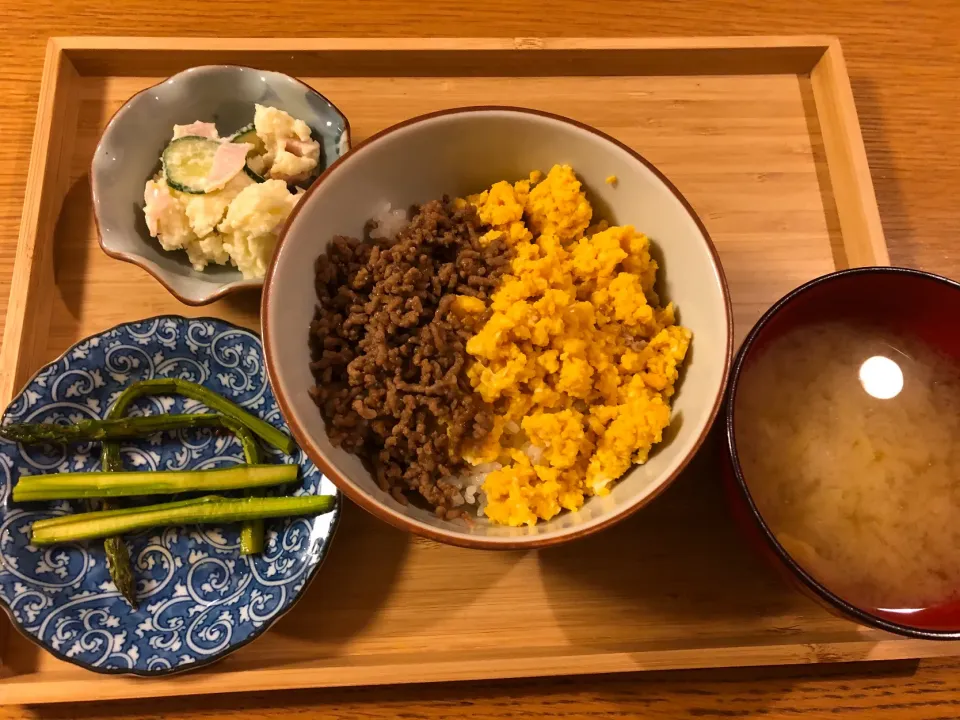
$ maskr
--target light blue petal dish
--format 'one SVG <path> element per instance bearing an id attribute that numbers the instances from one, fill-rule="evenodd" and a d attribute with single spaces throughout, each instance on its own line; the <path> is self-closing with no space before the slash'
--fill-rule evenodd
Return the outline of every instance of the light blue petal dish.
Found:
<path id="1" fill-rule="evenodd" d="M 258 637 L 299 599 L 325 558 L 342 510 L 337 489 L 298 448 L 292 460 L 300 465 L 301 485 L 296 494 L 336 494 L 336 508 L 324 516 L 266 521 L 266 546 L 263 555 L 239 555 L 239 525 L 159 528 L 126 537 L 138 583 L 139 610 L 134 611 L 120 596 L 109 576 L 101 541 L 36 549 L 28 543 L 28 527 L 33 520 L 81 510 L 78 502 L 12 504 L 10 491 L 21 475 L 99 469 L 99 442 L 63 447 L 20 445 L 0 440 L 0 604 L 23 634 L 60 658 L 98 672 L 159 676 L 207 665 Z M 205 385 L 272 424 L 287 430 L 264 372 L 262 345 L 258 335 L 220 320 L 164 316 L 120 326 L 83 340 L 36 375 L 5 411 L 1 422 L 59 422 L 104 417 L 117 394 L 135 380 L 175 376 Z M 122 445 L 123 460 L 127 468 L 147 470 L 207 468 L 243 463 L 243 453 L 235 436 L 189 429 Z M 142 397 L 131 409 L 131 414 L 206 412 L 204 405 L 181 397 Z M 261 443 L 265 462 L 291 461 Z"/>
<path id="2" fill-rule="evenodd" d="M 188 124 L 196 121 L 215 122 L 222 138 L 253 122 L 255 103 L 276 107 L 307 123 L 322 147 L 318 173 L 350 149 L 349 121 L 330 101 L 301 81 L 281 73 L 228 65 L 193 67 L 135 95 L 121 107 L 107 125 L 96 149 L 91 168 L 91 183 L 95 216 L 99 231 L 101 248 L 112 257 L 139 265 L 163 284 L 178 300 L 189 305 L 205 305 L 233 291 L 262 287 L 262 280 L 244 280 L 239 271 L 232 267 L 211 265 L 201 272 L 193 270 L 183 251 L 166 252 L 148 232 L 142 213 L 144 184 L 159 168 L 159 156 L 171 138 L 174 124 Z"/>

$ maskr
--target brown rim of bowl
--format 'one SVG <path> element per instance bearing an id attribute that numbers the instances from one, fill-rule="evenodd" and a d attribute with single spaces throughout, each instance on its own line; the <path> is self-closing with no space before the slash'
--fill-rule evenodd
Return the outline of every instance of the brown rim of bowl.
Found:
<path id="1" fill-rule="evenodd" d="M 99 247 L 108 257 L 138 266 L 150 275 L 181 303 L 194 307 L 210 304 L 230 294 L 261 288 L 264 284 L 263 280 L 237 280 L 220 287 L 202 299 L 186 298 L 172 288 L 164 278 L 153 268 L 151 263 L 138 255 L 107 249 L 104 245 L 97 208 L 93 193 L 93 163 L 99 152 L 104 135 L 115 121 L 119 113 L 137 97 L 165 83 L 169 80 L 191 71 L 209 68 L 236 68 L 258 72 L 268 72 L 284 75 L 326 101 L 344 119 L 344 131 L 347 137 L 347 152 L 336 159 L 328 168 L 337 162 L 351 150 L 351 131 L 348 117 L 328 98 L 307 83 L 295 77 L 274 71 L 242 65 L 228 64 L 194 66 L 181 71 L 132 95 L 115 110 L 99 135 L 93 157 L 90 162 L 90 194 Z"/>
<path id="2" fill-rule="evenodd" d="M 747 484 L 738 455 L 735 433 L 735 397 L 744 364 L 755 342 L 768 322 L 783 308 L 801 295 L 821 285 L 850 276 L 873 274 L 918 277 L 945 284 L 960 292 L 960 284 L 948 278 L 923 271 L 905 268 L 885 266 L 870 266 L 837 271 L 813 279 L 793 290 L 779 300 L 759 319 L 745 339 L 738 353 L 728 381 L 728 397 L 725 410 L 725 431 L 728 450 L 737 484 L 748 506 L 768 545 L 799 582 L 823 602 L 839 610 L 848 617 L 868 626 L 909 637 L 930 640 L 960 640 L 960 630 L 925 630 L 887 620 L 855 606 L 839 597 L 816 580 L 801 567 L 781 545 L 759 511 Z"/>
<path id="3" fill-rule="evenodd" d="M 397 123 L 368 137 L 325 169 L 314 182 L 288 218 L 280 232 L 276 249 L 265 278 L 261 314 L 261 323 L 265 361 L 270 381 L 282 412 L 300 446 L 347 497 L 378 518 L 398 528 L 439 542 L 472 549 L 531 549 L 551 546 L 590 535 L 627 517 L 650 502 L 671 484 L 700 449 L 711 429 L 723 402 L 733 354 L 733 324 L 732 307 L 728 285 L 717 251 L 703 223 L 684 196 L 656 167 L 633 149 L 602 131 L 580 122 L 557 114 L 521 107 L 488 105 L 460 107 L 423 114 Z M 727 340 L 722 378 L 707 421 L 691 450 L 672 473 L 649 494 L 590 527 L 567 532 L 556 537 L 544 538 L 529 536 L 506 540 L 492 540 L 483 537 L 451 533 L 416 522 L 402 515 L 389 512 L 374 499 L 361 492 L 335 468 L 328 464 L 314 444 L 311 438 L 297 422 L 285 396 L 279 390 L 270 338 L 269 312 L 270 290 L 279 253 L 291 225 L 314 191 L 330 178 L 340 165 L 385 136 L 411 125 L 442 116 L 490 111 L 539 116 L 571 125 L 606 140 L 627 153 L 653 173 L 678 200 L 701 232 L 720 281 L 726 319 Z"/>

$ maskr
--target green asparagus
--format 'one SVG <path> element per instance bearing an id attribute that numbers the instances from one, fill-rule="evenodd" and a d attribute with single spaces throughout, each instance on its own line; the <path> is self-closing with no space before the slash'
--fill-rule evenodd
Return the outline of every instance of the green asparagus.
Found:
<path id="1" fill-rule="evenodd" d="M 259 449 L 251 431 L 287 454 L 293 453 L 294 444 L 288 436 L 264 421 L 248 413 L 235 404 L 200 385 L 176 378 L 141 381 L 133 384 L 120 394 L 104 421 L 85 420 L 70 426 L 46 424 L 23 424 L 0 427 L 0 437 L 24 443 L 64 443 L 103 440 L 101 459 L 103 472 L 123 473 L 122 478 L 137 474 L 124 473 L 117 439 L 145 436 L 160 431 L 186 427 L 207 427 L 224 426 L 239 437 L 248 465 L 256 465 L 260 459 Z M 144 418 L 123 418 L 127 408 L 139 395 L 180 394 L 201 402 L 224 415 L 163 415 Z M 136 607 L 135 584 L 127 546 L 120 537 L 110 537 L 104 543 L 108 568 L 117 587 L 132 606 Z M 248 554 L 263 551 L 263 518 L 252 518 L 244 522 L 240 542 L 241 553 Z M 63 497 L 62 490 L 51 485 L 42 486 L 39 491 L 35 485 L 28 484 L 15 493 L 15 499 L 24 500 L 57 499 Z M 157 490 L 118 492 L 114 483 L 111 489 L 90 490 L 84 497 L 113 497 Z M 104 511 L 110 511 L 115 507 L 107 500 L 103 500 Z M 224 486 L 211 486 L 208 482 L 203 489 L 229 489 Z"/>
<path id="2" fill-rule="evenodd" d="M 138 605 L 136 594 L 136 583 L 130 558 L 129 551 L 123 538 L 119 536 L 113 536 L 104 539 L 104 547 L 108 570 L 113 581 L 119 591 L 133 609 L 137 609 Z M 103 510 L 113 509 L 114 505 L 104 500 Z"/>
<path id="3" fill-rule="evenodd" d="M 118 590 L 134 610 L 139 606 L 136 595 L 136 583 L 128 549 L 122 537 L 117 536 L 104 539 L 104 550 L 108 571 Z M 104 471 L 123 471 L 122 463 L 112 463 L 106 460 L 106 442 L 102 454 Z M 115 504 L 108 500 L 102 500 L 102 510 L 109 510 L 116 509 Z"/>
<path id="4" fill-rule="evenodd" d="M 71 425 L 62 425 L 50 423 L 32 424 L 28 423 L 0 426 L 0 437 L 25 444 L 52 443 L 65 444 L 92 441 L 105 441 L 148 436 L 158 432 L 187 428 L 204 428 L 225 426 L 221 416 L 214 414 L 163 414 L 143 417 L 129 417 L 101 420 L 96 419 L 81 420 Z M 112 456 L 108 462 L 113 463 Z"/>
<path id="5" fill-rule="evenodd" d="M 170 510 L 218 502 L 226 499 L 221 496 L 210 495 L 169 502 L 162 505 Z M 128 507 L 97 511 L 95 514 L 102 519 L 110 519 L 140 514 L 149 505 L 139 507 Z M 78 513 L 60 515 L 36 522 L 42 522 L 44 527 L 52 527 L 62 525 L 69 525 L 75 522 L 77 517 L 87 517 L 95 513 Z"/>
<path id="6" fill-rule="evenodd" d="M 249 431 L 255 432 L 264 440 L 288 454 L 292 453 L 294 446 L 290 438 L 269 424 L 251 415 L 236 405 L 200 385 L 179 379 L 155 379 L 132 384 L 118 397 L 111 411 L 122 413 L 136 397 L 146 394 L 180 394 L 204 403 L 209 407 L 223 413 L 224 425 L 231 429 L 240 439 L 248 464 L 258 464 L 260 455 L 256 442 L 250 435 Z M 263 524 L 261 519 L 246 521 L 241 529 L 240 548 L 242 554 L 251 554 L 261 552 L 263 548 Z"/>
<path id="7" fill-rule="evenodd" d="M 21 477 L 13 491 L 13 501 L 18 502 L 63 499 L 103 498 L 202 491 L 215 491 L 269 486 L 292 482 L 297 479 L 299 466 L 292 464 L 265 464 L 261 465 L 241 465 L 224 468 L 182 471 L 113 472 L 58 473 Z"/>
<path id="8" fill-rule="evenodd" d="M 335 502 L 334 496 L 308 495 L 291 497 L 231 499 L 209 496 L 195 500 L 119 510 L 84 513 L 37 521 L 31 527 L 31 545 L 40 546 L 120 535 L 160 526 L 191 524 L 204 524 L 292 516 L 323 514 L 333 509 Z"/>
<path id="9" fill-rule="evenodd" d="M 289 436 L 265 421 L 252 415 L 232 402 L 201 385 L 177 378 L 162 378 L 135 382 L 125 389 L 118 397 L 111 411 L 123 415 L 132 401 L 143 395 L 181 395 L 195 400 L 242 424 L 263 440 L 287 454 L 291 454 L 295 448 L 293 441 Z"/>
<path id="10" fill-rule="evenodd" d="M 111 578 L 118 590 L 132 608 L 137 610 L 136 582 L 128 548 L 121 536 L 104 538 L 104 548 L 107 567 Z M 123 472 L 124 469 L 120 452 L 120 444 L 115 441 L 103 441 L 101 449 L 101 464 L 103 472 Z M 115 407 L 105 416 L 108 420 L 122 417 L 123 412 Z M 103 500 L 101 510 L 109 510 L 118 509 L 114 502 Z"/>
<path id="11" fill-rule="evenodd" d="M 239 545 L 241 554 L 248 555 L 262 552 L 264 544 L 264 528 L 262 519 L 250 519 L 242 522 Z M 239 424 L 234 430 L 240 440 L 244 453 L 246 461 L 250 466 L 260 463 L 260 453 L 255 436 L 245 427 Z"/>
<path id="12" fill-rule="evenodd" d="M 252 518 L 244 521 L 241 527 L 240 542 L 240 554 L 245 555 L 256 554 L 262 552 L 264 547 L 264 527 L 262 518 Z"/>
<path id="13" fill-rule="evenodd" d="M 216 415 L 220 424 L 234 433 L 240 441 L 244 453 L 246 464 L 255 465 L 261 463 L 259 446 L 253 433 L 244 425 L 233 418 L 223 415 Z M 242 554 L 253 554 L 263 551 L 263 524 L 261 520 L 251 520 L 245 522 L 242 527 L 240 541 L 240 549 Z M 102 465 L 105 470 L 119 466 L 122 471 L 122 464 L 120 460 L 120 449 L 117 443 L 105 441 L 103 445 L 102 458 Z M 124 411 L 127 407 L 118 402 L 111 408 L 108 418 L 112 417 L 115 413 Z"/>

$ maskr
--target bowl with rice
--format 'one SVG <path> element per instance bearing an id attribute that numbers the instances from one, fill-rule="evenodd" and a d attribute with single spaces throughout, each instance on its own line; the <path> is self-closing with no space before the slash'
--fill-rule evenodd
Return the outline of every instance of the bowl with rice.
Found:
<path id="1" fill-rule="evenodd" d="M 727 484 L 735 515 L 754 544 L 800 589 L 836 613 L 860 623 L 908 636 L 929 639 L 960 639 L 960 498 L 956 481 L 960 474 L 960 338 L 954 326 L 960 309 L 960 285 L 952 280 L 905 268 L 878 267 L 845 270 L 816 279 L 792 292 L 772 307 L 747 336 L 734 365 L 726 414 L 727 438 L 732 462 Z"/>
<path id="2" fill-rule="evenodd" d="M 733 350 L 729 293 L 715 249 L 695 212 L 674 186 L 644 158 L 608 135 L 570 119 L 522 108 L 484 107 L 442 111 L 400 123 L 370 138 L 324 172 L 299 204 L 283 230 L 265 283 L 262 319 L 268 372 L 286 418 L 305 450 L 354 501 L 399 528 L 468 548 L 543 547 L 589 534 L 631 514 L 668 486 L 701 445 L 720 407 Z"/>

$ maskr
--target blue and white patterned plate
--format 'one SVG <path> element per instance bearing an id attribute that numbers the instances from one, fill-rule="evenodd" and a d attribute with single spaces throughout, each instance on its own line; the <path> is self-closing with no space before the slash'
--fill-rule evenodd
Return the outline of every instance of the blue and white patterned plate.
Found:
<path id="1" fill-rule="evenodd" d="M 157 676 L 209 664 L 257 637 L 296 602 L 319 568 L 327 552 L 340 515 L 340 503 L 328 515 L 266 522 L 266 548 L 262 555 L 239 555 L 239 525 L 160 528 L 126 537 L 138 582 L 139 610 L 131 610 L 110 581 L 101 542 L 36 548 L 27 541 L 31 521 L 81 509 L 73 502 L 12 504 L 11 489 L 21 475 L 99 469 L 100 444 L 26 447 L 0 440 L 0 603 L 25 635 L 64 660 L 101 672 Z M 177 377 L 201 383 L 279 427 L 287 429 L 265 374 L 261 341 L 254 333 L 215 319 L 165 316 L 117 327 L 78 343 L 58 360 L 43 368 L 9 406 L 1 422 L 63 422 L 103 417 L 120 391 L 133 381 L 150 378 Z M 145 470 L 207 468 L 243 462 L 243 453 L 235 436 L 188 429 L 121 446 L 126 467 Z M 204 405 L 181 397 L 143 397 L 131 407 L 130 414 L 206 412 Z M 295 494 L 339 494 L 336 488 L 299 449 L 293 459 L 301 466 L 302 487 Z M 265 462 L 290 461 L 261 443 Z"/>

